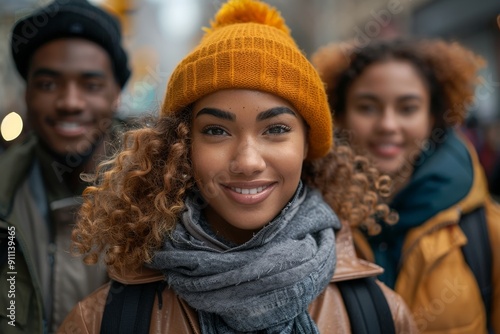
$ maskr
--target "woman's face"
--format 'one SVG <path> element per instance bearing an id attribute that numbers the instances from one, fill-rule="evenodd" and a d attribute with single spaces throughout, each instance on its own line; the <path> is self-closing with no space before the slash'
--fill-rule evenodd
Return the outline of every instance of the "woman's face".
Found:
<path id="1" fill-rule="evenodd" d="M 255 231 L 260 229 L 278 215 L 296 191 L 300 178 L 303 161 L 307 155 L 306 128 L 303 119 L 290 103 L 272 94 L 251 90 L 222 90 L 206 96 L 196 102 L 193 109 L 192 134 L 192 160 L 195 178 L 202 195 L 208 204 L 204 211 L 205 216 L 215 232 L 234 242 L 242 243 L 250 239 Z"/>
<path id="2" fill-rule="evenodd" d="M 409 62 L 393 60 L 385 62 L 376 63 L 367 67 L 358 78 L 354 80 L 347 93 L 345 117 L 340 122 L 350 131 L 355 144 L 370 156 L 381 171 L 394 177 L 401 177 L 403 182 L 410 176 L 413 169 L 413 164 L 418 157 L 426 140 L 430 135 L 433 123 L 433 118 L 430 111 L 430 96 L 427 86 L 417 71 Z"/>

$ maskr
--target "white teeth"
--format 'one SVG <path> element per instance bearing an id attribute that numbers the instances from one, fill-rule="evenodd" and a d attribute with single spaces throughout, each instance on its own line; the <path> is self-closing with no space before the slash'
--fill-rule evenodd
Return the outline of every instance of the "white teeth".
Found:
<path id="1" fill-rule="evenodd" d="M 80 127 L 81 125 L 79 123 L 67 122 L 58 122 L 58 126 L 65 129 L 75 129 Z"/>
<path id="2" fill-rule="evenodd" d="M 252 194 L 252 195 L 260 193 L 265 189 L 268 187 L 266 186 L 261 187 L 248 189 L 231 187 L 232 190 L 238 193 L 248 195 L 248 194 Z"/>

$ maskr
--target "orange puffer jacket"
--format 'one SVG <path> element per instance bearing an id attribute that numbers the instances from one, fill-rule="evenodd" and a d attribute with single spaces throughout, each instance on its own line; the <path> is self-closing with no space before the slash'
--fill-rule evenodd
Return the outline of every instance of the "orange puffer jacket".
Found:
<path id="1" fill-rule="evenodd" d="M 467 196 L 451 207 L 439 213 L 423 224 L 410 230 L 404 241 L 400 268 L 395 287 L 395 291 L 401 295 L 411 310 L 418 328 L 422 333 L 459 334 L 477 334 L 486 333 L 486 315 L 483 301 L 475 278 L 464 258 L 461 247 L 467 243 L 467 239 L 458 224 L 461 214 L 467 214 L 484 205 L 492 253 L 492 295 L 491 320 L 494 333 L 500 333 L 500 206 L 491 200 L 488 192 L 486 179 L 475 152 L 470 144 L 465 139 L 473 164 L 474 174 L 473 183 Z M 358 230 L 354 234 L 354 240 L 358 254 L 362 258 L 373 262 L 374 258 L 370 247 L 363 235 Z"/>

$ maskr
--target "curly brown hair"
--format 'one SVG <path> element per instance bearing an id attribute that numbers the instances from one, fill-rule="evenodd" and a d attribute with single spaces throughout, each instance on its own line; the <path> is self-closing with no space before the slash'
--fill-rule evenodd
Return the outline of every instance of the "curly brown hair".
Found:
<path id="1" fill-rule="evenodd" d="M 84 200 L 76 227 L 72 235 L 74 252 L 82 254 L 87 265 L 97 263 L 102 255 L 108 267 L 117 272 L 137 268 L 151 260 L 154 251 L 160 248 L 164 239 L 174 228 L 184 208 L 184 201 L 187 194 L 195 185 L 190 159 L 190 134 L 191 112 L 181 112 L 162 117 L 150 125 L 127 132 L 124 137 L 121 150 L 111 159 L 101 164 L 94 175 L 87 177 L 87 181 L 93 181 L 95 185 L 87 188 L 84 193 Z M 323 158 L 303 163 L 302 178 L 305 184 L 320 190 L 324 197 L 341 219 L 355 226 L 362 225 L 372 234 L 378 233 L 380 226 L 375 222 L 379 216 L 391 222 L 391 216 L 388 207 L 380 202 L 380 196 L 386 194 L 389 187 L 388 179 L 384 177 L 363 158 L 355 156 L 347 145 L 338 144 Z"/>
<path id="2" fill-rule="evenodd" d="M 312 56 L 312 61 L 326 85 L 330 105 L 336 119 L 340 119 L 345 111 L 346 98 L 348 90 L 356 78 L 360 76 L 367 67 L 374 63 L 392 60 L 401 60 L 410 62 L 418 71 L 426 83 L 430 94 L 430 109 L 436 120 L 435 127 L 443 128 L 458 125 L 464 122 L 468 106 L 473 102 L 475 86 L 479 81 L 478 72 L 485 64 L 485 60 L 457 42 L 448 42 L 441 40 L 426 40 L 396 39 L 388 40 L 373 41 L 365 47 L 359 48 L 353 43 L 330 44 L 318 49 Z"/>

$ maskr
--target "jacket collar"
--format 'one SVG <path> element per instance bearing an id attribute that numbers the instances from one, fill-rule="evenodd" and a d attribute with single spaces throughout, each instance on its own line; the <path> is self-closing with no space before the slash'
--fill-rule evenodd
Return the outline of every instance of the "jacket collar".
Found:
<path id="1" fill-rule="evenodd" d="M 489 195 L 488 192 L 488 187 L 485 174 L 481 166 L 477 155 L 472 145 L 464 136 L 460 135 L 460 137 L 467 149 L 471 159 L 473 168 L 473 179 L 472 184 L 466 196 L 455 204 L 437 214 L 424 224 L 412 230 L 408 235 L 406 244 L 410 243 L 428 233 L 436 229 L 439 225 L 444 224 L 458 223 L 459 220 L 462 214 L 470 212 L 479 207 L 485 202 Z"/>
<path id="2" fill-rule="evenodd" d="M 444 229 L 440 227 L 457 225 L 462 214 L 466 214 L 483 205 L 489 198 L 488 188 L 485 174 L 481 166 L 477 155 L 472 145 L 464 136 L 460 136 L 467 148 L 473 165 L 473 180 L 472 185 L 467 195 L 461 200 L 454 205 L 440 212 L 425 223 L 409 232 L 403 246 L 402 260 L 406 257 L 416 245 L 420 243 L 439 244 L 440 246 L 438 250 L 428 247 L 420 247 L 425 254 L 424 256 L 431 265 L 445 254 L 447 254 L 451 248 L 460 247 L 466 243 L 466 237 L 460 229 Z M 437 231 L 437 233 L 432 232 Z"/>
<path id="3" fill-rule="evenodd" d="M 360 278 L 375 276 L 379 275 L 384 271 L 381 267 L 373 263 L 358 258 L 355 251 L 351 229 L 349 225 L 345 222 L 342 222 L 342 229 L 336 232 L 336 245 L 337 263 L 334 274 L 331 282 L 337 282 Z"/>
<path id="4" fill-rule="evenodd" d="M 415 169 L 407 185 L 398 192 L 390 203 L 391 208 L 399 212 L 400 222 L 390 227 L 384 226 L 381 236 L 385 239 L 394 239 L 400 237 L 410 229 L 418 226 L 440 212 L 454 205 L 467 196 L 472 186 L 473 180 L 473 165 L 471 157 L 466 146 L 454 129 L 447 129 L 441 139 L 434 144 L 430 144 L 421 152 L 420 157 L 415 163 Z M 376 243 L 378 238 L 371 239 Z"/>
<path id="5" fill-rule="evenodd" d="M 34 162 L 34 152 L 37 142 L 37 138 L 33 135 L 29 135 L 23 143 L 13 146 L 3 153 L 0 162 L 0 170 L 5 171 L 0 178 L 0 218 L 6 218 L 10 213 L 15 195 L 16 191 L 21 186 Z"/>
<path id="6" fill-rule="evenodd" d="M 2 153 L 0 161 L 0 171 L 7 171 L 0 175 L 0 218 L 4 219 L 9 215 L 12 208 L 14 196 L 16 192 L 24 181 L 27 179 L 28 175 L 36 160 L 36 150 L 39 140 L 36 134 L 32 132 L 26 136 L 24 141 L 11 147 Z M 124 121 L 117 118 L 113 118 L 113 124 L 111 130 L 111 136 L 115 136 L 127 128 L 127 125 Z"/>
<path id="7" fill-rule="evenodd" d="M 143 266 L 135 270 L 129 271 L 123 273 L 119 273 L 113 270 L 108 267 L 108 273 L 110 278 L 123 284 L 142 284 L 154 282 L 164 280 L 163 272 Z"/>
<path id="8" fill-rule="evenodd" d="M 476 152 L 471 143 L 462 135 L 461 137 L 467 148 L 471 157 L 473 165 L 473 172 L 474 176 L 472 185 L 466 197 L 462 200 L 456 205 L 457 209 L 462 213 L 469 213 L 483 204 L 489 196 L 488 185 L 486 176 L 482 167 L 480 163 Z"/>

